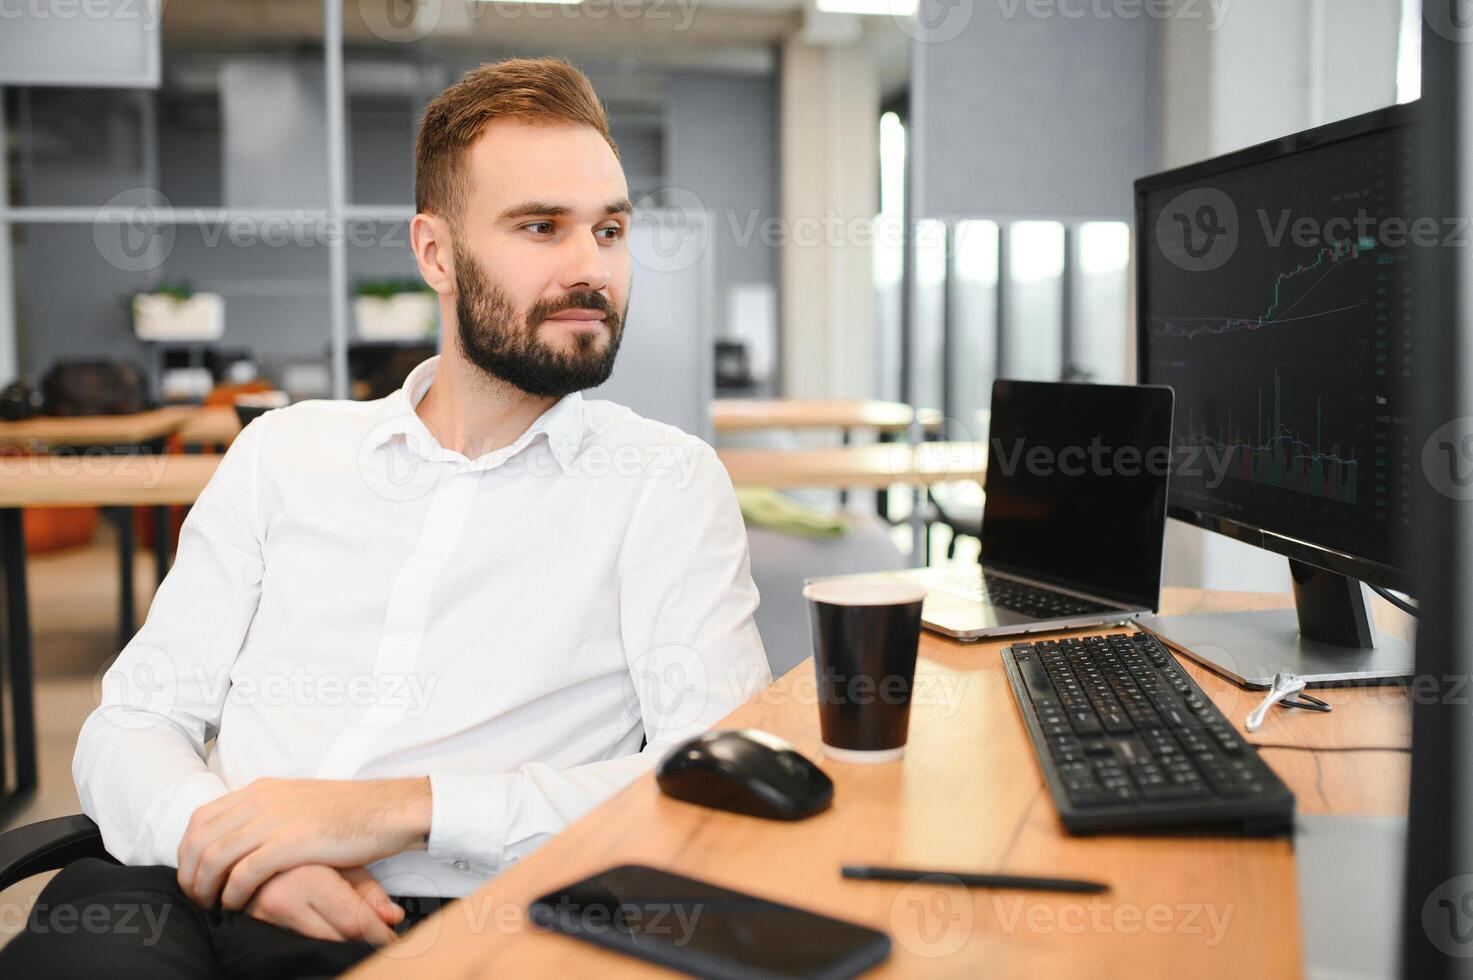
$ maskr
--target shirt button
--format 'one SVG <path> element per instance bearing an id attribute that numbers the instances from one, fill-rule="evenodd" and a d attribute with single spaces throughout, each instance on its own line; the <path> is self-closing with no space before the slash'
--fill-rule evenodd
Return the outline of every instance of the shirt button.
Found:
<path id="1" fill-rule="evenodd" d="M 469 862 L 464 859 L 459 859 L 453 862 L 453 867 L 457 870 L 464 872 L 469 870 Z"/>

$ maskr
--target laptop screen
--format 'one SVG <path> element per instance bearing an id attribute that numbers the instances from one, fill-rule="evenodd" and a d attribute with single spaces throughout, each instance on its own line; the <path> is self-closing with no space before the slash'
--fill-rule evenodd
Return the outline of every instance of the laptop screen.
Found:
<path id="1" fill-rule="evenodd" d="M 1154 610 L 1158 607 L 1170 457 L 1173 392 L 1167 387 L 1000 381 L 993 386 L 981 552 L 983 565 Z"/>

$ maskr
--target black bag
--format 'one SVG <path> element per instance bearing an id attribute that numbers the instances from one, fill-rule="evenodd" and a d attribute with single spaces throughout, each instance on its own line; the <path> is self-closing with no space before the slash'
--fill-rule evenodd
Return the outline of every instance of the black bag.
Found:
<path id="1" fill-rule="evenodd" d="M 130 361 L 82 360 L 64 360 L 55 363 L 42 381 L 47 413 L 52 415 L 67 416 L 126 414 L 143 411 L 152 407 L 147 381 L 141 367 Z"/>
<path id="2" fill-rule="evenodd" d="M 0 420 L 9 421 L 20 421 L 38 414 L 42 406 L 40 394 L 32 390 L 30 386 L 21 381 L 15 381 L 0 390 Z"/>

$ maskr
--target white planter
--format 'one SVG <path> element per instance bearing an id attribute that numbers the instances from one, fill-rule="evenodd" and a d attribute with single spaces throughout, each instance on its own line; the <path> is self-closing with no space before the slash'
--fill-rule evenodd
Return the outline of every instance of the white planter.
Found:
<path id="1" fill-rule="evenodd" d="M 142 341 L 212 341 L 222 338 L 224 327 L 223 298 L 217 293 L 197 293 L 184 300 L 162 293 L 144 293 L 134 295 L 132 306 L 135 334 Z"/>
<path id="2" fill-rule="evenodd" d="M 437 294 L 425 292 L 403 292 L 387 298 L 367 296 L 356 297 L 354 307 L 358 338 L 366 340 L 413 340 L 435 336 L 438 323 Z"/>

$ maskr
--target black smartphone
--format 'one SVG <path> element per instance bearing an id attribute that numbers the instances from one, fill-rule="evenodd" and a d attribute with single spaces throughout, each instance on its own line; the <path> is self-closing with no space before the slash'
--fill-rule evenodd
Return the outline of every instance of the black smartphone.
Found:
<path id="1" fill-rule="evenodd" d="M 529 907 L 535 925 L 700 977 L 740 980 L 763 978 L 845 978 L 855 976 L 889 956 L 890 936 L 874 929 L 645 866 L 627 865 L 610 869 L 542 896 Z"/>

